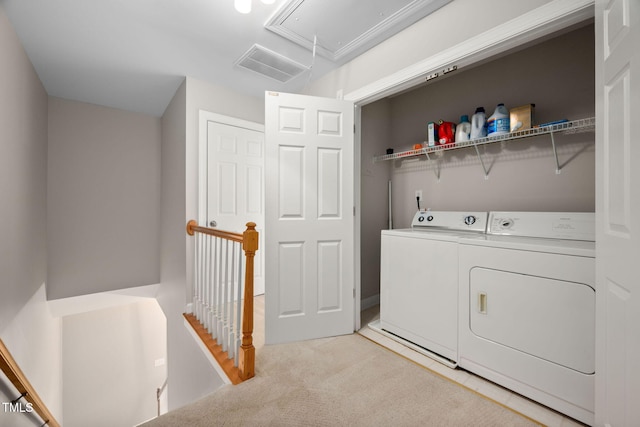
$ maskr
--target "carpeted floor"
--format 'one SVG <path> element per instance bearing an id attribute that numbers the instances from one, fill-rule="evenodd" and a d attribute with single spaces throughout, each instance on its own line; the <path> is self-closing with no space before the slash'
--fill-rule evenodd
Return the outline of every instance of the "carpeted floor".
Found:
<path id="1" fill-rule="evenodd" d="M 440 377 L 357 334 L 279 345 L 262 346 L 257 349 L 256 377 L 237 386 L 226 386 L 198 401 L 148 422 L 144 427 L 185 426 L 474 426 L 538 426 L 539 424 L 474 392 Z"/>

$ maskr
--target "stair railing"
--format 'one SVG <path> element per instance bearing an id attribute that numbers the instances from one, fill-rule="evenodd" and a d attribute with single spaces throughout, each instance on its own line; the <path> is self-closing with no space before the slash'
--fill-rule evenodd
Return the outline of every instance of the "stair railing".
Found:
<path id="1" fill-rule="evenodd" d="M 194 219 L 187 223 L 187 234 L 194 237 L 194 274 L 192 312 L 184 315 L 234 385 L 255 376 L 255 349 L 253 345 L 253 319 L 254 257 L 258 247 L 259 233 L 255 230 L 256 224 L 252 222 L 247 223 L 247 228 L 242 234 L 199 226 Z"/>
<path id="2" fill-rule="evenodd" d="M 20 394 L 20 396 L 11 402 L 2 402 L 4 412 L 15 410 L 17 407 L 19 412 L 29 413 L 32 411 L 39 415 L 45 425 L 52 427 L 59 427 L 60 425 L 53 416 L 35 390 L 1 339 L 0 340 L 0 368 L 11 382 Z M 24 410 L 18 401 L 23 398 L 28 402 Z"/>

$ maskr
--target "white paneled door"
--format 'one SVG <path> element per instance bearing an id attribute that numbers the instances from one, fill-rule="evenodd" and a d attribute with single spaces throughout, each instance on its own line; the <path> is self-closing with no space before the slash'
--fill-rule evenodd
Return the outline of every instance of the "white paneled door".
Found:
<path id="1" fill-rule="evenodd" d="M 266 181 L 266 226 L 269 234 L 265 240 L 266 263 L 265 268 L 266 286 L 265 301 L 266 343 L 278 343 L 352 333 L 354 329 L 355 275 L 354 260 L 354 103 L 339 100 L 273 92 L 267 92 L 265 97 Z"/>
<path id="2" fill-rule="evenodd" d="M 597 272 L 596 309 L 597 316 L 596 355 L 596 426 L 636 426 L 640 425 L 640 330 L 640 277 L 638 262 L 640 258 L 640 135 L 638 128 L 640 113 L 640 0 L 597 0 L 596 5 L 596 84 L 597 210 L 598 214 L 596 268 Z"/>
<path id="3" fill-rule="evenodd" d="M 264 134 L 262 125 L 202 112 L 201 119 L 204 123 L 206 134 L 206 226 L 212 227 L 227 231 L 242 233 L 246 228 L 246 222 L 255 222 L 262 240 L 264 235 Z M 264 294 L 264 251 L 258 250 L 255 258 L 254 295 Z"/>

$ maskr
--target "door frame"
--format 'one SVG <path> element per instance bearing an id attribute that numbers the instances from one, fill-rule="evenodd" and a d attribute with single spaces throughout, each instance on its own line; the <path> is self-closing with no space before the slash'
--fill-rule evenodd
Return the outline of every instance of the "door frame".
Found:
<path id="1" fill-rule="evenodd" d="M 207 200 L 208 172 L 208 167 L 207 163 L 208 157 L 207 135 L 208 129 L 208 122 L 212 121 L 223 124 L 256 131 L 260 132 L 264 134 L 265 128 L 264 124 L 253 122 L 203 110 L 199 110 L 199 126 L 198 169 L 198 223 L 207 226 L 206 222 L 207 218 L 207 203 L 202 202 Z"/>
<path id="2" fill-rule="evenodd" d="M 355 293 L 355 330 L 361 329 L 361 250 L 360 246 L 361 230 L 361 109 L 365 105 L 412 88 L 424 83 L 427 76 L 453 66 L 460 68 L 474 64 L 499 54 L 519 47 L 553 33 L 594 18 L 595 14 L 595 0 L 555 0 L 488 30 L 471 39 L 458 44 L 344 95 L 344 99 L 353 102 L 355 107 L 354 118 L 355 123 L 354 148 L 354 175 L 356 213 L 355 218 Z M 341 98 L 342 90 L 338 90 L 337 98 Z"/>

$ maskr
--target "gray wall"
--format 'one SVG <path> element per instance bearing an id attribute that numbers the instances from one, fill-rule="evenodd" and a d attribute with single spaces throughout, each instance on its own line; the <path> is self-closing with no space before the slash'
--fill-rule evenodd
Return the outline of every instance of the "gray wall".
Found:
<path id="1" fill-rule="evenodd" d="M 155 417 L 157 412 L 156 389 L 162 386 L 166 377 L 166 320 L 155 298 L 117 307 L 68 316 L 64 317 L 63 359 L 64 363 L 63 375 L 64 389 L 63 401 L 66 427 L 103 426 L 132 426 Z"/>
<path id="2" fill-rule="evenodd" d="M 397 227 L 408 227 L 416 209 L 415 190 L 423 190 L 423 206 L 438 210 L 595 211 L 595 161 L 594 132 L 575 135 L 559 135 L 555 137 L 560 153 L 560 163 L 566 163 L 560 174 L 556 174 L 550 136 L 544 136 L 483 147 L 484 162 L 491 168 L 487 180 L 473 148 L 447 152 L 439 159 L 440 181 L 426 159 L 388 163 L 395 186 L 394 215 Z M 477 106 L 484 106 L 489 117 L 498 102 L 504 102 L 507 108 L 534 103 L 537 123 L 543 123 L 560 119 L 573 120 L 595 116 L 594 69 L 594 32 L 592 24 L 468 70 L 462 69 L 449 77 L 391 99 L 390 121 L 393 135 L 389 145 L 399 151 L 426 140 L 426 123 L 441 119 L 458 123 L 462 114 L 472 115 Z"/>
<path id="3" fill-rule="evenodd" d="M 0 336 L 25 374 L 58 421 L 62 422 L 60 337 L 61 329 L 59 320 L 52 319 L 46 308 L 45 295 L 46 265 L 46 211 L 47 95 L 1 6 L 0 7 L 0 198 L 0 317 Z M 0 412 L 0 426 L 39 426 L 43 423 L 36 417 Z M 0 402 L 12 401 L 18 393 L 4 375 L 0 375 Z"/>
<path id="4" fill-rule="evenodd" d="M 42 284 L 46 278 L 46 208 L 47 134 L 47 95 L 2 8 L 0 8 L 0 193 L 2 199 L 0 203 L 0 283 L 0 331 L 2 331 Z"/>
<path id="5" fill-rule="evenodd" d="M 167 393 L 169 410 L 175 409 L 219 388 L 224 383 L 209 364 L 193 338 L 189 334 L 184 324 L 183 314 L 187 302 L 186 279 L 187 269 L 186 246 L 186 173 L 185 150 L 186 142 L 186 80 L 177 91 L 162 117 L 162 157 L 161 178 L 163 193 L 161 204 L 161 279 L 157 299 L 167 319 L 167 357 L 168 379 Z"/>
<path id="6" fill-rule="evenodd" d="M 380 254 L 380 230 L 388 228 L 388 183 L 391 177 L 390 170 L 387 163 L 372 163 L 373 157 L 385 151 L 393 137 L 390 118 L 391 114 L 391 102 L 387 98 L 365 106 L 362 110 L 361 135 L 361 198 L 362 202 L 361 221 L 361 256 L 363 268 L 361 270 L 361 298 L 364 302 L 361 308 L 365 309 L 369 306 L 378 302 L 375 297 L 379 293 L 380 270 L 379 266 Z M 366 300 L 373 297 L 371 301 Z"/>
<path id="7" fill-rule="evenodd" d="M 49 107 L 48 201 L 47 208 L 48 244 L 48 298 L 53 299 L 157 283 L 159 279 L 160 169 L 160 119 L 152 116 L 50 97 Z"/>

